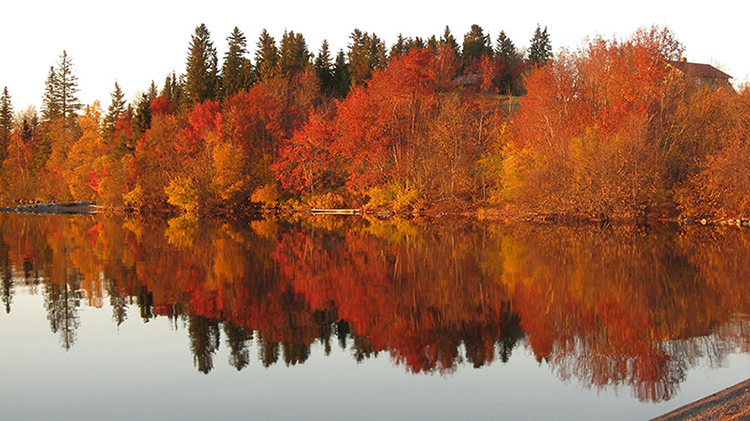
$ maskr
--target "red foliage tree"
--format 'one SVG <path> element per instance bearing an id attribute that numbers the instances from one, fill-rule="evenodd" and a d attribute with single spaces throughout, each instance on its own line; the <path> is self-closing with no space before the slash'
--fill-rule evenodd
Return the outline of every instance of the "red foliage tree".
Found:
<path id="1" fill-rule="evenodd" d="M 312 114 L 307 122 L 289 139 L 283 141 L 276 160 L 271 168 L 284 189 L 293 192 L 303 192 L 308 190 L 314 194 L 316 189 L 325 181 L 324 177 L 328 174 L 336 171 L 335 160 L 330 150 L 334 137 L 334 131 L 329 117 L 320 111 Z"/>

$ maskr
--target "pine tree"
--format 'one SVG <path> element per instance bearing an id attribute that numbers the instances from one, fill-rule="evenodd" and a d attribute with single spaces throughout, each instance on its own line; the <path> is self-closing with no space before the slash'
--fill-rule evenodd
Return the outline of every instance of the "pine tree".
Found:
<path id="1" fill-rule="evenodd" d="M 264 81 L 277 76 L 279 56 L 279 52 L 274 38 L 268 33 L 264 28 L 256 45 L 255 62 L 256 77 L 258 81 Z"/>
<path id="2" fill-rule="evenodd" d="M 407 51 L 411 50 L 412 49 L 422 49 L 426 47 L 426 43 L 425 42 L 422 38 L 417 36 L 418 37 L 410 38 L 407 43 L 406 46 Z"/>
<path id="3" fill-rule="evenodd" d="M 52 120 L 60 117 L 62 113 L 57 93 L 58 84 L 57 79 L 57 74 L 53 66 L 51 66 L 48 73 L 48 76 L 45 83 L 45 89 L 42 102 L 42 117 L 43 121 L 52 121 Z"/>
<path id="4" fill-rule="evenodd" d="M 148 90 L 147 92 L 147 96 L 150 102 L 158 96 L 158 89 L 154 81 L 152 80 Z"/>
<path id="5" fill-rule="evenodd" d="M 141 138 L 141 136 L 151 127 L 151 116 L 150 101 L 146 93 L 142 93 L 136 106 L 135 114 L 134 115 L 131 126 L 132 138 L 134 142 Z"/>
<path id="6" fill-rule="evenodd" d="M 124 94 L 121 89 L 117 81 L 116 80 L 114 90 L 111 94 L 111 102 L 107 114 L 104 119 L 104 128 L 106 133 L 111 134 L 114 132 L 116 123 L 121 114 L 125 111 L 126 102 L 124 98 Z"/>
<path id="7" fill-rule="evenodd" d="M 188 102 L 191 105 L 201 103 L 206 100 L 216 99 L 219 89 L 218 64 L 217 53 L 210 38 L 210 33 L 204 23 L 195 28 L 195 33 L 192 37 L 187 59 L 186 78 L 186 84 L 185 88 Z"/>
<path id="8" fill-rule="evenodd" d="M 400 32 L 395 43 L 391 48 L 390 53 L 390 58 L 398 57 L 402 56 L 407 50 L 406 46 L 407 40 Z"/>
<path id="9" fill-rule="evenodd" d="M 0 162 L 4 160 L 7 155 L 7 151 L 10 140 L 13 122 L 13 112 L 11 100 L 7 86 L 3 90 L 2 96 L 0 98 Z"/>
<path id="10" fill-rule="evenodd" d="M 60 109 L 61 115 L 66 122 L 70 117 L 74 115 L 76 111 L 82 109 L 82 105 L 76 95 L 79 90 L 78 85 L 78 79 L 74 72 L 72 60 L 64 49 L 60 57 L 56 73 L 56 82 L 57 84 L 55 92 Z"/>
<path id="11" fill-rule="evenodd" d="M 439 47 L 447 46 L 454 51 L 456 62 L 460 61 L 460 52 L 459 45 L 454 37 L 451 32 L 449 26 L 446 25 L 444 32 L 439 41 Z"/>
<path id="12" fill-rule="evenodd" d="M 302 34 L 296 34 L 292 31 L 285 31 L 282 38 L 279 62 L 279 74 L 285 77 L 291 77 L 307 69 L 310 63 L 310 54 L 305 40 Z"/>
<path id="13" fill-rule="evenodd" d="M 439 47 L 439 43 L 435 35 L 433 35 L 428 39 L 427 44 L 427 48 L 433 52 L 437 52 L 437 51 Z"/>
<path id="14" fill-rule="evenodd" d="M 45 89 L 42 106 L 42 117 L 44 122 L 50 122 L 58 118 L 62 118 L 66 127 L 71 125 L 71 119 L 75 112 L 81 109 L 82 105 L 76 95 L 79 90 L 78 85 L 78 79 L 74 72 L 72 60 L 64 49 L 56 66 L 51 66 L 45 84 Z"/>
<path id="15" fill-rule="evenodd" d="M 172 79 L 173 81 L 173 76 L 172 74 L 168 74 L 165 79 L 164 85 L 163 86 L 159 94 L 161 96 L 166 98 L 171 102 L 172 100 L 173 90 Z"/>
<path id="16" fill-rule="evenodd" d="M 498 57 L 502 57 L 505 62 L 509 62 L 517 58 L 518 54 L 515 46 L 510 38 L 508 38 L 505 32 L 501 31 L 496 41 L 496 46 L 495 53 Z"/>
<path id="17" fill-rule="evenodd" d="M 440 39 L 440 46 L 447 46 L 455 50 L 458 55 L 459 52 L 459 46 L 455 38 L 452 34 L 450 30 L 449 26 L 446 25 L 444 32 Z"/>
<path id="18" fill-rule="evenodd" d="M 388 61 L 387 48 L 384 41 L 380 39 L 377 35 L 373 33 L 369 40 L 368 46 L 371 52 L 372 61 L 371 64 L 371 68 L 374 70 L 378 69 L 379 70 L 385 69 L 388 65 Z"/>
<path id="19" fill-rule="evenodd" d="M 184 90 L 183 88 L 184 84 L 182 80 L 178 79 L 174 71 L 171 74 L 166 76 L 164 85 L 159 95 L 164 97 L 169 100 L 172 105 L 177 109 L 183 105 L 182 102 L 184 95 Z"/>
<path id="20" fill-rule="evenodd" d="M 27 109 L 21 112 L 21 122 L 20 127 L 21 133 L 21 137 L 24 142 L 31 142 L 36 134 L 37 130 L 39 127 L 39 118 L 35 109 L 33 106 L 29 106 Z"/>
<path id="21" fill-rule="evenodd" d="M 545 66 L 552 56 L 552 49 L 549 35 L 547 31 L 546 25 L 543 31 L 538 24 L 531 41 L 531 44 L 529 50 L 529 55 L 528 59 L 531 65 L 541 67 Z"/>
<path id="22" fill-rule="evenodd" d="M 324 39 L 318 54 L 315 59 L 314 68 L 319 80 L 323 92 L 329 95 L 333 94 L 334 89 L 333 86 L 333 73 L 328 41 Z"/>
<path id="23" fill-rule="evenodd" d="M 383 41 L 378 38 L 375 34 L 370 35 L 366 32 L 355 29 L 350 36 L 351 42 L 349 45 L 348 57 L 349 69 L 352 87 L 359 85 L 363 83 L 370 78 L 373 70 L 385 68 L 388 63 L 386 47 Z"/>
<path id="24" fill-rule="evenodd" d="M 522 92 L 522 84 L 520 78 L 523 71 L 523 61 L 514 44 L 507 36 L 504 31 L 501 31 L 496 41 L 496 46 L 495 53 L 498 59 L 502 60 L 502 69 L 498 78 L 500 93 L 520 95 Z"/>
<path id="25" fill-rule="evenodd" d="M 332 84 L 333 90 L 333 95 L 340 98 L 346 97 L 349 91 L 351 84 L 351 75 L 344 51 L 343 49 L 338 52 L 334 63 Z"/>
<path id="26" fill-rule="evenodd" d="M 483 30 L 479 25 L 473 24 L 469 32 L 465 34 L 463 43 L 462 54 L 462 62 L 464 70 L 475 71 L 482 57 L 489 55 L 491 56 L 493 52 L 489 35 L 485 35 Z"/>
<path id="27" fill-rule="evenodd" d="M 244 33 L 237 26 L 227 38 L 228 44 L 228 49 L 225 55 L 222 70 L 223 92 L 223 97 L 226 98 L 230 97 L 241 91 L 246 91 L 251 86 L 252 80 L 251 74 L 252 70 L 252 66 L 250 61 L 246 56 L 247 52 L 247 41 Z"/>

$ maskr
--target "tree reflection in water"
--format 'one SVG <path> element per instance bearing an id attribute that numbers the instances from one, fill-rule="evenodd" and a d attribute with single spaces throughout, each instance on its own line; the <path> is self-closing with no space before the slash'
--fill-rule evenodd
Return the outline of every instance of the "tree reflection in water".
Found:
<path id="1" fill-rule="evenodd" d="M 451 373 L 463 365 L 478 367 L 509 359 L 520 343 L 564 379 L 575 378 L 593 388 L 629 386 L 640 400 L 659 401 L 672 398 L 689 368 L 705 361 L 719 365 L 730 351 L 750 352 L 750 324 L 746 318 L 750 305 L 745 279 L 750 279 L 750 233 L 737 228 L 677 227 L 622 227 L 511 225 L 463 220 L 394 219 L 385 221 L 368 217 L 296 217 L 289 219 L 268 218 L 238 223 L 202 221 L 190 216 L 156 223 L 118 217 L 35 216 L 2 214 L 0 218 L 0 256 L 3 303 L 7 312 L 12 311 L 13 296 L 19 288 L 43 294 L 50 327 L 67 350 L 75 343 L 81 305 L 100 307 L 107 298 L 117 326 L 132 318 L 134 305 L 144 322 L 161 316 L 186 326 L 196 367 L 203 373 L 211 372 L 222 338 L 229 350 L 229 363 L 239 371 L 251 364 L 250 345 L 255 344 L 261 365 L 302 364 L 310 357 L 311 346 L 318 341 L 327 355 L 336 343 L 360 362 L 384 352 L 412 373 Z"/>

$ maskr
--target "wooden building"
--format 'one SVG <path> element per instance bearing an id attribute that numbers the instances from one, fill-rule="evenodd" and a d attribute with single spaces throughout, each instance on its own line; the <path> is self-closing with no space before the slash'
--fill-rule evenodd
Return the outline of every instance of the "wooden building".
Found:
<path id="1" fill-rule="evenodd" d="M 733 77 L 709 64 L 695 63 L 688 62 L 684 57 L 677 61 L 669 61 L 667 65 L 684 75 L 695 80 L 697 85 L 706 85 L 714 90 L 723 87 L 730 86 L 730 79 Z"/>

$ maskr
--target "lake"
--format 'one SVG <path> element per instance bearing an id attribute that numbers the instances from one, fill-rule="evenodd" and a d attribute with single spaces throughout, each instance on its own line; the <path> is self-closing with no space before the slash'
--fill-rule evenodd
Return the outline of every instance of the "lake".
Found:
<path id="1" fill-rule="evenodd" d="M 750 378 L 750 230 L 744 228 L 661 225 L 643 227 L 512 224 L 452 218 L 380 219 L 368 216 L 272 216 L 242 221 L 205 221 L 192 217 L 155 220 L 110 216 L 0 214 L 0 277 L 2 281 L 0 419 L 9 420 L 307 419 L 332 420 L 430 419 L 617 420 L 648 419 Z"/>

